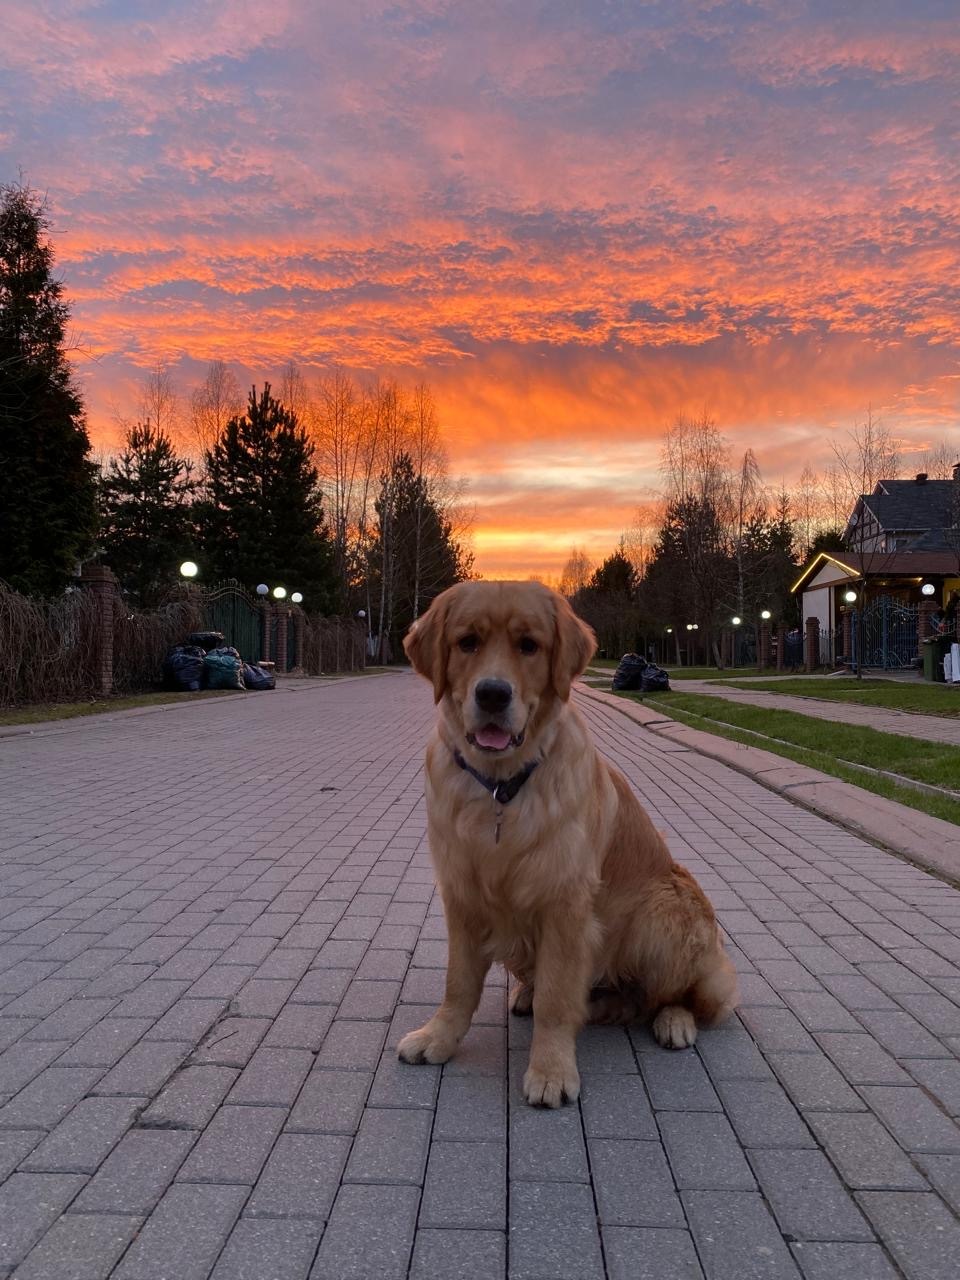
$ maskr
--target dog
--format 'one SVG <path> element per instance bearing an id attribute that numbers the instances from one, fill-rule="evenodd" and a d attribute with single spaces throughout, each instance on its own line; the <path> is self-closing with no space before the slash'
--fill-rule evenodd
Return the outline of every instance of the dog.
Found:
<path id="1" fill-rule="evenodd" d="M 425 765 L 429 844 L 446 917 L 449 949 L 444 1000 L 430 1021 L 400 1040 L 399 1057 L 409 1063 L 443 1063 L 453 1055 L 470 1024 L 491 962 L 500 962 L 515 979 L 509 1004 L 513 1015 L 534 1014 L 531 1051 L 522 1089 L 527 1103 L 554 1108 L 579 1096 L 575 1038 L 586 1022 L 622 1022 L 648 1016 L 659 1045 L 676 1049 L 694 1044 L 698 1025 L 716 1025 L 737 1005 L 736 974 L 722 944 L 713 908 L 692 875 L 676 863 L 622 774 L 601 757 L 579 712 L 570 703 L 571 686 L 594 654 L 596 638 L 563 597 L 536 582 L 470 581 L 444 591 L 409 629 L 403 645 L 414 669 L 431 681 L 439 713 Z"/>

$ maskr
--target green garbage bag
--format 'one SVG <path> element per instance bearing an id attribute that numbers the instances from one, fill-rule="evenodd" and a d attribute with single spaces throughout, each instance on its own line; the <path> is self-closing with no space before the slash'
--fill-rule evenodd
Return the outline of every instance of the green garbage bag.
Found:
<path id="1" fill-rule="evenodd" d="M 230 689 L 243 690 L 245 686 L 242 677 L 242 661 L 237 650 L 230 647 L 222 647 L 208 652 L 203 659 L 207 689 Z"/>

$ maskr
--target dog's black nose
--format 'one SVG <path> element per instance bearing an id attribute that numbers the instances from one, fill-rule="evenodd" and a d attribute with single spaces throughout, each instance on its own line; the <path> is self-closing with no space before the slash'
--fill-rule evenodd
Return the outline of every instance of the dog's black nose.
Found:
<path id="1" fill-rule="evenodd" d="M 484 678 L 477 683 L 475 691 L 475 700 L 481 709 L 489 713 L 498 713 L 504 711 L 508 706 L 512 698 L 512 687 L 507 681 L 493 678 Z"/>

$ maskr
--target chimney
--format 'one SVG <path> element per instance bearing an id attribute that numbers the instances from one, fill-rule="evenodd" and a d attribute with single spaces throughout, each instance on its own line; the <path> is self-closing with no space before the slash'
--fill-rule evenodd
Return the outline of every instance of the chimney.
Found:
<path id="1" fill-rule="evenodd" d="M 960 461 L 953 466 L 953 480 L 960 486 Z"/>
<path id="2" fill-rule="evenodd" d="M 917 474 L 915 478 L 915 483 L 918 485 L 922 485 L 926 483 L 928 478 L 928 473 L 922 473 Z"/>

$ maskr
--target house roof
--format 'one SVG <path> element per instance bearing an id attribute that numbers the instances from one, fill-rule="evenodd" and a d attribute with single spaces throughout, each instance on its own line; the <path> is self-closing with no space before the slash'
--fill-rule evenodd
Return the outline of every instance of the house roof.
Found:
<path id="1" fill-rule="evenodd" d="M 878 483 L 873 493 L 861 496 L 861 501 L 875 516 L 884 532 L 937 530 L 953 524 L 952 508 L 955 485 L 953 480 L 927 480 L 922 483 L 912 480 L 883 480 Z"/>
<path id="2" fill-rule="evenodd" d="M 792 593 L 801 589 L 811 576 L 830 563 L 837 567 L 837 580 L 860 578 L 863 571 L 869 577 L 895 577 L 960 576 L 960 553 L 953 550 L 911 550 L 894 552 L 877 551 L 862 555 L 848 551 L 819 552 L 804 568 L 801 574 L 791 588 Z"/>

